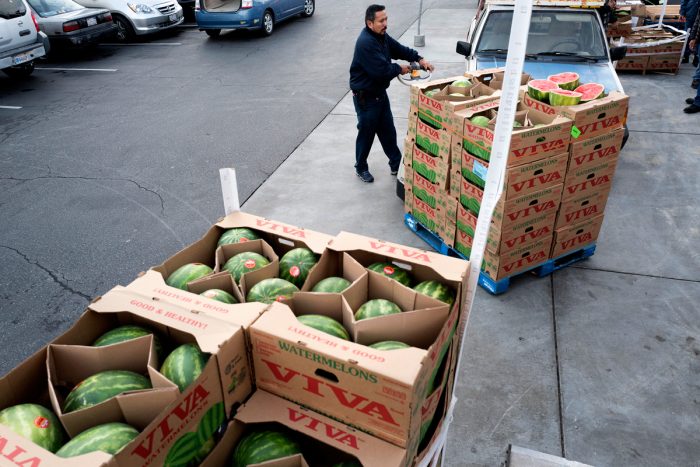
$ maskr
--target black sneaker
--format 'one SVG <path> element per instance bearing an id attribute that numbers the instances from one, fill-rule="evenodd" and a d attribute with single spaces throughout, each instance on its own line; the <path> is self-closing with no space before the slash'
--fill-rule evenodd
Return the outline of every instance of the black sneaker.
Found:
<path id="1" fill-rule="evenodd" d="M 683 109 L 684 112 L 690 114 L 700 112 L 700 106 L 694 105 L 696 104 L 692 104 L 687 107 Z"/>
<path id="2" fill-rule="evenodd" d="M 698 89 L 698 85 L 700 84 L 700 80 L 692 80 L 691 87 L 691 88 L 696 89 Z"/>
<path id="3" fill-rule="evenodd" d="M 369 171 L 365 171 L 363 172 L 356 172 L 356 175 L 364 182 L 368 183 L 372 183 L 374 180 L 374 178 Z"/>
<path id="4" fill-rule="evenodd" d="M 694 104 L 694 98 L 688 98 L 685 100 L 686 104 Z"/>
<path id="5" fill-rule="evenodd" d="M 392 176 L 396 176 L 398 173 L 398 169 L 390 169 L 390 173 Z"/>

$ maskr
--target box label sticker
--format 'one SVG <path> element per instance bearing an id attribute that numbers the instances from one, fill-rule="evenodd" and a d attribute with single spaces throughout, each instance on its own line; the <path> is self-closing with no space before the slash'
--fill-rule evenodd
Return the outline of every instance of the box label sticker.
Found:
<path id="1" fill-rule="evenodd" d="M 581 134 L 581 131 L 574 125 L 572 125 L 571 132 L 572 137 L 577 138 L 579 138 Z"/>
<path id="2" fill-rule="evenodd" d="M 483 164 L 478 161 L 474 161 L 473 171 L 479 178 L 485 181 L 486 180 L 488 168 Z"/>

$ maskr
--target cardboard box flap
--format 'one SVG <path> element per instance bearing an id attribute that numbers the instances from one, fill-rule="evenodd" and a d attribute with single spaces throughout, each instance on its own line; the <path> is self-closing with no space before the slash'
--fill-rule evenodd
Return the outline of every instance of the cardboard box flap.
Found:
<path id="1" fill-rule="evenodd" d="M 118 286 L 111 290 L 100 299 L 90 304 L 89 308 L 100 313 L 107 313 L 125 311 L 151 319 L 172 328 L 192 335 L 203 352 L 216 353 L 220 345 L 233 335 L 240 326 L 217 319 L 194 310 L 141 293 L 135 290 Z"/>
<path id="2" fill-rule="evenodd" d="M 311 291 L 316 284 L 325 278 L 334 277 L 341 277 L 346 279 L 352 284 L 367 272 L 356 260 L 346 253 L 339 253 L 326 249 L 315 266 L 311 270 L 301 290 L 303 292 Z"/>
<path id="3" fill-rule="evenodd" d="M 235 418 L 245 423 L 277 422 L 353 456 L 364 466 L 375 466 L 382 465 L 397 466 L 404 465 L 406 452 L 405 450 L 334 420 L 264 391 L 258 390 L 239 410 Z"/>
<path id="4" fill-rule="evenodd" d="M 247 227 L 265 232 L 294 241 L 299 241 L 303 242 L 313 251 L 320 254 L 328 243 L 333 237 L 329 235 L 263 218 L 242 212 L 238 211 L 230 214 L 218 222 L 216 225 L 224 229 L 228 229 L 236 227 Z M 276 245 L 271 245 L 274 249 Z"/>
<path id="5" fill-rule="evenodd" d="M 401 263 L 410 265 L 412 263 L 427 266 L 449 281 L 461 282 L 466 279 L 469 269 L 469 263 L 464 260 L 450 257 L 436 253 L 408 247 L 343 231 L 329 243 L 333 248 L 340 251 L 366 250 L 374 252 L 378 255 L 394 259 Z"/>

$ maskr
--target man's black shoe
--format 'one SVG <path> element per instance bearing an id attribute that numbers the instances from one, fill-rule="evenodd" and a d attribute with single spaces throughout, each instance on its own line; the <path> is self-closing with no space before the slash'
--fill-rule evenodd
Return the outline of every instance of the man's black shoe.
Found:
<path id="1" fill-rule="evenodd" d="M 688 98 L 684 101 L 688 104 L 694 104 L 694 98 Z"/>
<path id="2" fill-rule="evenodd" d="M 390 173 L 392 176 L 396 176 L 398 172 L 398 169 L 390 169 Z"/>
<path id="3" fill-rule="evenodd" d="M 699 84 L 700 84 L 700 80 L 692 80 L 691 84 L 691 88 L 696 89 L 697 89 Z"/>
<path id="4" fill-rule="evenodd" d="M 696 104 L 692 104 L 687 107 L 683 109 L 684 112 L 690 114 L 700 112 L 700 106 L 694 105 Z"/>
<path id="5" fill-rule="evenodd" d="M 369 171 L 365 171 L 360 173 L 356 171 L 356 175 L 364 182 L 368 183 L 372 183 L 374 180 L 374 178 Z"/>

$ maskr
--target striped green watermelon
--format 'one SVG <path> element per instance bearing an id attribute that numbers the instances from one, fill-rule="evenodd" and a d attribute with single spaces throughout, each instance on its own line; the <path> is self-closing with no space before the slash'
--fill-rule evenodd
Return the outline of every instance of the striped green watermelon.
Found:
<path id="1" fill-rule="evenodd" d="M 528 93 L 530 97 L 541 102 L 548 103 L 549 101 L 549 91 L 554 90 L 560 89 L 556 82 L 540 79 L 538 80 L 531 80 L 528 84 Z"/>
<path id="2" fill-rule="evenodd" d="M 167 278 L 166 283 L 168 285 L 183 290 L 187 290 L 187 285 L 188 283 L 213 273 L 213 269 L 205 264 L 199 263 L 188 263 L 178 268 Z"/>
<path id="3" fill-rule="evenodd" d="M 434 280 L 430 280 L 428 281 L 424 281 L 414 287 L 415 291 L 424 295 L 434 298 L 450 305 L 454 303 L 456 294 L 453 288 Z"/>
<path id="4" fill-rule="evenodd" d="M 331 466 L 333 467 L 363 467 L 361 463 L 360 463 L 356 460 L 352 459 L 354 460 L 348 460 L 336 463 Z"/>
<path id="5" fill-rule="evenodd" d="M 390 263 L 378 262 L 370 265 L 367 269 L 378 273 L 391 278 L 408 287 L 409 287 L 412 280 L 410 273 L 406 270 Z"/>
<path id="6" fill-rule="evenodd" d="M 240 281 L 243 274 L 254 271 L 271 263 L 267 258 L 260 254 L 255 252 L 242 252 L 232 257 L 224 264 L 223 269 L 229 272 L 237 283 Z"/>
<path id="7" fill-rule="evenodd" d="M 152 387 L 149 379 L 139 374 L 125 370 L 108 370 L 92 375 L 81 382 L 67 395 L 62 412 L 67 413 L 93 406 L 105 401 L 124 392 L 147 389 Z"/>
<path id="8" fill-rule="evenodd" d="M 398 349 L 409 348 L 410 346 L 402 342 L 398 341 L 381 341 L 368 346 L 378 350 L 394 350 Z"/>
<path id="9" fill-rule="evenodd" d="M 224 232 L 220 237 L 218 241 L 217 246 L 228 244 L 233 244 L 240 243 L 252 240 L 257 240 L 261 238 L 252 230 L 248 228 L 233 228 Z"/>
<path id="10" fill-rule="evenodd" d="M 549 101 L 550 105 L 555 106 L 569 106 L 578 105 L 580 102 L 583 94 L 572 91 L 561 89 L 559 90 L 554 90 L 550 91 L 549 96 Z"/>
<path id="11" fill-rule="evenodd" d="M 401 308 L 391 301 L 384 299 L 372 299 L 361 305 L 355 314 L 355 319 L 359 320 L 384 316 L 392 314 L 401 313 Z"/>
<path id="12" fill-rule="evenodd" d="M 200 295 L 226 304 L 235 304 L 239 301 L 230 293 L 220 289 L 210 289 L 201 293 Z"/>
<path id="13" fill-rule="evenodd" d="M 274 301 L 280 301 L 284 298 L 292 298 L 293 294 L 299 290 L 295 285 L 283 279 L 277 278 L 272 278 L 268 279 L 265 279 L 254 285 L 249 291 L 246 298 L 246 302 L 260 302 L 268 304 L 272 303 Z"/>
<path id="14" fill-rule="evenodd" d="M 203 447 L 198 437 L 197 433 L 193 432 L 187 432 L 178 438 L 169 450 L 162 467 L 188 467 L 196 465 L 196 458 L 200 449 Z"/>
<path id="15" fill-rule="evenodd" d="M 135 325 L 123 325 L 106 332 L 95 340 L 92 345 L 98 347 L 110 345 L 149 335 L 153 335 L 153 341 L 155 350 L 160 360 L 164 357 L 164 349 L 160 337 L 152 331 L 143 327 Z"/>
<path id="16" fill-rule="evenodd" d="M 279 269 L 281 278 L 290 282 L 299 288 L 302 287 L 311 269 L 318 261 L 318 256 L 310 250 L 306 248 L 296 248 L 289 251 L 280 258 L 279 263 Z"/>
<path id="17" fill-rule="evenodd" d="M 101 451 L 113 455 L 117 453 L 125 446 L 139 435 L 139 431 L 127 424 L 114 422 L 100 425 L 90 428 L 82 432 L 72 439 L 56 452 L 56 455 L 63 458 L 75 457 L 92 452 Z"/>
<path id="18" fill-rule="evenodd" d="M 350 340 L 350 337 L 347 331 L 343 326 L 343 325 L 336 320 L 327 316 L 315 314 L 298 316 L 297 319 L 303 324 L 323 332 L 345 340 Z"/>
<path id="19" fill-rule="evenodd" d="M 184 392 L 187 387 L 200 376 L 207 362 L 209 355 L 202 352 L 197 344 L 191 343 L 181 345 L 171 352 L 165 360 L 159 371 L 168 379 L 177 385 L 181 392 Z"/>
<path id="20" fill-rule="evenodd" d="M 36 404 L 27 403 L 8 407 L 0 411 L 0 424 L 7 426 L 15 433 L 31 441 L 45 449 L 52 452 L 56 452 L 63 444 L 65 439 L 65 434 L 61 424 L 55 414 L 50 410 L 40 405 Z"/>
<path id="21" fill-rule="evenodd" d="M 547 80 L 552 81 L 558 85 L 562 89 L 572 91 L 579 86 L 580 82 L 580 78 L 579 74 L 572 72 L 565 72 L 557 74 L 548 76 Z M 551 93 L 550 98 L 551 100 Z"/>
<path id="22" fill-rule="evenodd" d="M 312 292 L 333 293 L 339 293 L 345 290 L 351 283 L 347 279 L 340 277 L 328 277 L 320 281 L 312 288 Z"/>
<path id="23" fill-rule="evenodd" d="M 244 467 L 253 464 L 257 464 L 271 460 L 278 459 L 301 453 L 300 446 L 290 435 L 285 432 L 269 430 L 258 430 L 245 435 L 239 442 L 234 451 L 231 464 L 235 467 Z"/>
<path id="24" fill-rule="evenodd" d="M 199 440 L 203 447 L 207 446 L 211 440 L 214 440 L 214 436 L 222 427 L 226 422 L 225 410 L 223 402 L 218 402 L 208 409 L 202 418 L 201 418 L 197 428 L 197 435 Z M 202 453 L 200 449 L 200 456 Z"/>

